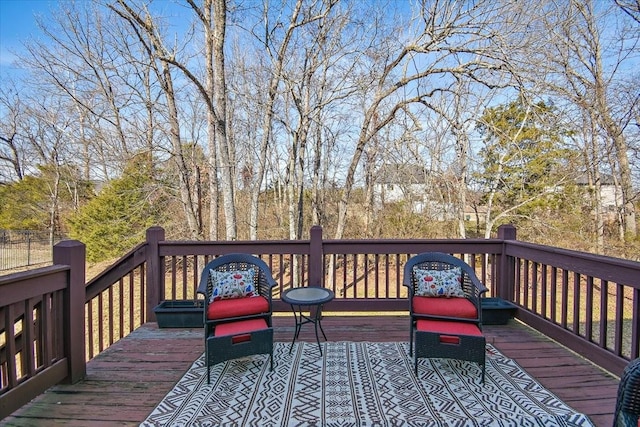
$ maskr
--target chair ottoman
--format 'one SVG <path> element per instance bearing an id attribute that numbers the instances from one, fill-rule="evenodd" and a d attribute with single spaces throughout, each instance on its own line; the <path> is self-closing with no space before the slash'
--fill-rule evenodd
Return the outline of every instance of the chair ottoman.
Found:
<path id="1" fill-rule="evenodd" d="M 207 376 L 208 384 L 210 381 L 210 367 L 220 362 L 257 354 L 269 354 L 270 358 L 270 369 L 273 370 L 273 328 L 268 326 L 264 319 L 250 319 L 220 324 L 215 327 L 214 334 L 208 337 L 206 341 L 206 354 Z"/>
<path id="2" fill-rule="evenodd" d="M 482 370 L 482 383 L 484 383 L 485 371 L 485 365 L 486 339 L 476 324 L 463 322 L 431 320 L 418 320 L 415 335 L 415 370 L 416 376 L 418 371 L 418 358 L 448 358 L 469 361 L 478 363 Z"/>

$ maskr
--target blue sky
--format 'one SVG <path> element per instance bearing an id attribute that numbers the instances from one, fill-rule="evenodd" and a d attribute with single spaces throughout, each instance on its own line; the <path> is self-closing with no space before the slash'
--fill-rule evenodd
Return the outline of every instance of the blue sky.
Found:
<path id="1" fill-rule="evenodd" d="M 72 0 L 0 0 L 0 78 L 4 75 L 10 74 L 15 69 L 12 65 L 14 58 L 12 52 L 19 51 L 22 47 L 22 42 L 26 41 L 30 36 L 37 38 L 41 36 L 40 30 L 36 24 L 36 16 L 42 17 L 46 21 L 47 17 L 51 15 L 51 11 L 55 11 L 63 4 Z M 153 8 L 171 16 L 176 16 L 187 6 L 176 7 L 173 1 L 156 1 Z"/>
<path id="2" fill-rule="evenodd" d="M 26 39 L 31 35 L 37 36 L 38 29 L 35 23 L 35 15 L 41 15 L 45 17 L 49 15 L 49 10 L 55 8 L 58 2 L 55 0 L 0 0 L 0 68 L 3 69 L 9 68 L 13 58 L 11 51 L 19 50 L 21 47 L 20 41 Z"/>

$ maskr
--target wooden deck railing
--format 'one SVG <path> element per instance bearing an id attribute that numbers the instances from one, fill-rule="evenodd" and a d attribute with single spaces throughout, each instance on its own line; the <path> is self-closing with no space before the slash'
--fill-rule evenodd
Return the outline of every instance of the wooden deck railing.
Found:
<path id="1" fill-rule="evenodd" d="M 504 287 L 501 296 L 514 302 L 520 307 L 518 317 L 541 332 L 583 355 L 619 376 L 629 360 L 640 357 L 640 263 L 619 259 L 506 240 L 503 258 L 509 271 L 504 275 L 510 281 L 499 284 Z"/>
<path id="2" fill-rule="evenodd" d="M 134 249 L 101 274 L 85 284 L 84 244 L 73 241 L 62 242 L 54 248 L 54 266 L 0 278 L 0 419 L 59 381 L 75 382 L 84 376 L 87 361 L 145 322 L 156 320 L 152 309 L 162 300 L 194 299 L 200 272 L 208 260 L 225 253 L 244 252 L 260 256 L 270 267 L 279 286 L 274 290 L 274 311 L 288 311 L 289 307 L 279 300 L 279 295 L 291 286 L 324 286 L 332 289 L 337 297 L 326 310 L 344 312 L 407 311 L 406 291 L 402 284 L 402 268 L 409 257 L 420 252 L 437 251 L 454 254 L 472 265 L 493 296 L 498 296 L 515 302 L 519 308 L 517 317 L 619 376 L 630 359 L 638 357 L 640 313 L 640 263 L 519 242 L 512 226 L 502 226 L 496 239 L 437 240 L 323 240 L 321 227 L 312 227 L 309 240 L 291 241 L 191 242 L 165 240 L 163 228 L 154 227 L 147 230 L 147 241 Z"/>
<path id="3" fill-rule="evenodd" d="M 495 291 L 497 287 L 497 274 L 495 269 L 503 248 L 503 241 L 498 239 L 435 240 L 323 240 L 321 227 L 312 227 L 310 240 L 292 241 L 218 242 L 214 245 L 209 242 L 174 242 L 162 240 L 162 235 L 152 240 L 151 246 L 157 246 L 164 270 L 153 281 L 165 280 L 165 286 L 157 291 L 162 293 L 159 298 L 151 298 L 147 310 L 151 310 L 158 299 L 193 299 L 198 285 L 199 273 L 208 260 L 223 254 L 237 252 L 251 253 L 260 257 L 268 264 L 278 285 L 274 290 L 274 311 L 289 311 L 289 306 L 279 301 L 279 295 L 285 290 L 293 286 L 324 286 L 333 290 L 336 296 L 329 309 L 335 311 L 407 311 L 406 290 L 402 284 L 402 269 L 407 258 L 417 253 L 428 251 L 440 251 L 456 254 L 475 267 L 480 279 Z"/>

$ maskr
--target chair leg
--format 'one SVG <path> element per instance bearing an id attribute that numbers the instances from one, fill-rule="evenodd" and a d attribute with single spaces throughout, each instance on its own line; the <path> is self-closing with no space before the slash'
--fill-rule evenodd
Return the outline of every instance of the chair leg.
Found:
<path id="1" fill-rule="evenodd" d="M 410 356 L 413 355 L 414 328 L 414 324 L 412 319 L 410 322 L 410 337 L 409 335 L 410 349 L 409 354 Z"/>
<path id="2" fill-rule="evenodd" d="M 205 362 L 207 369 L 207 384 L 210 384 L 210 373 L 209 354 L 209 350 L 206 337 L 205 338 Z M 205 328 L 207 327 L 205 324 Z"/>

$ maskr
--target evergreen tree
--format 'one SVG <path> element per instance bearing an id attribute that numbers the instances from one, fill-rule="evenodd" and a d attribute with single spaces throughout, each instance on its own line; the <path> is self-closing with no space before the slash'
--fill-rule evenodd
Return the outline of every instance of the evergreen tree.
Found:
<path id="1" fill-rule="evenodd" d="M 530 217 L 540 208 L 553 209 L 564 192 L 580 171 L 575 168 L 577 153 L 569 148 L 564 142 L 567 132 L 558 126 L 553 107 L 542 102 L 531 105 L 526 103 L 522 98 L 508 104 L 487 109 L 478 123 L 477 128 L 483 139 L 483 148 L 480 153 L 483 168 L 475 176 L 483 190 L 483 201 L 488 207 L 487 221 L 488 227 L 485 234 L 489 234 L 490 227 L 508 221 L 513 223 L 516 217 Z"/>
<path id="2" fill-rule="evenodd" d="M 109 182 L 98 195 L 80 209 L 69 221 L 71 228 L 70 234 L 72 238 L 80 240 L 86 244 L 88 262 L 96 262 L 115 258 L 122 255 L 140 243 L 144 241 L 146 228 L 163 223 L 166 198 L 156 190 L 150 164 L 144 157 L 140 156 L 132 161 L 125 169 L 121 177 Z"/>
<path id="3" fill-rule="evenodd" d="M 49 218 L 48 210 L 49 194 L 47 190 L 47 184 L 45 179 L 39 176 L 27 176 L 23 179 L 15 182 L 0 186 L 0 229 L 15 230 L 25 230 L 40 231 L 47 230 Z"/>
<path id="4" fill-rule="evenodd" d="M 77 210 L 78 206 L 86 201 L 93 192 L 91 183 L 80 179 L 77 168 L 66 166 L 38 165 L 35 175 L 28 175 L 17 181 L 0 186 L 0 229 L 40 231 L 47 231 L 57 236 L 66 233 L 64 222 L 65 217 Z"/>

